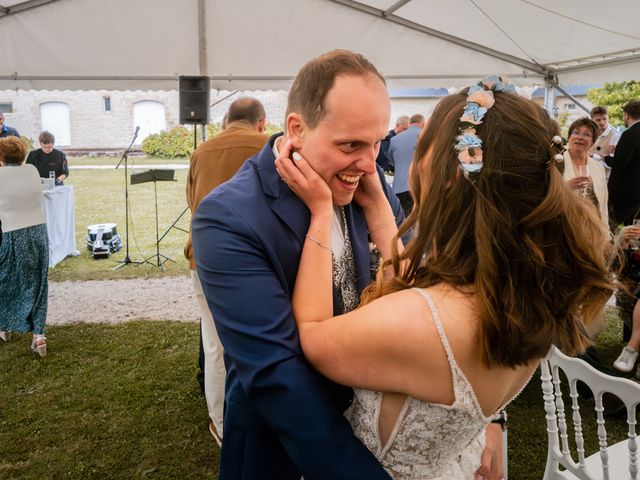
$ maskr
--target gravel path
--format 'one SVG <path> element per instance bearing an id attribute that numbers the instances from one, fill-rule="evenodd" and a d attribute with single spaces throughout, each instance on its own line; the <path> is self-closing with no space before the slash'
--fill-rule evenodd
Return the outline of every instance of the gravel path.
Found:
<path id="1" fill-rule="evenodd" d="M 50 282 L 47 325 L 57 325 L 80 322 L 95 323 L 119 323 L 137 319 L 154 320 L 170 320 L 188 322 L 196 322 L 199 318 L 199 310 L 190 279 L 188 276 L 146 279 L 133 279 L 123 280 Z"/>

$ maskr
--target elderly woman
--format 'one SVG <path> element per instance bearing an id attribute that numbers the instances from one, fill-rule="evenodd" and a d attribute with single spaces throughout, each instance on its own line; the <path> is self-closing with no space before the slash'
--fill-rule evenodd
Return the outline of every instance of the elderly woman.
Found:
<path id="1" fill-rule="evenodd" d="M 10 337 L 10 332 L 31 332 L 33 336 L 31 349 L 41 356 L 46 356 L 46 339 L 44 335 L 45 322 L 47 314 L 48 278 L 48 238 L 42 206 L 42 189 L 37 169 L 33 166 L 24 164 L 27 152 L 26 144 L 17 137 L 0 138 L 0 219 L 2 227 L 2 241 L 0 245 L 0 286 L 0 339 L 6 342 Z"/>
<path id="2" fill-rule="evenodd" d="M 575 121 L 570 125 L 568 133 L 568 148 L 564 155 L 564 178 L 572 189 L 579 190 L 582 195 L 591 199 L 597 207 L 604 225 L 608 228 L 608 193 L 605 169 L 600 163 L 588 156 L 589 151 L 598 137 L 599 129 L 596 123 L 585 116 Z"/>

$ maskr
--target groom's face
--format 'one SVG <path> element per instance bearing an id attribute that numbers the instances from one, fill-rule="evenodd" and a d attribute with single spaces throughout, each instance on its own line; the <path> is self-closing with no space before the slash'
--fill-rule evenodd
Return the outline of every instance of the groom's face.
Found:
<path id="1" fill-rule="evenodd" d="M 390 101 L 385 85 L 375 76 L 342 75 L 337 77 L 325 100 L 325 114 L 313 129 L 309 128 L 303 120 L 301 128 L 297 135 L 300 147 L 297 148 L 313 168 L 327 183 L 330 187 L 335 205 L 345 205 L 350 203 L 363 175 L 376 174 L 375 160 L 378 154 L 381 139 L 386 136 L 390 118 Z"/>

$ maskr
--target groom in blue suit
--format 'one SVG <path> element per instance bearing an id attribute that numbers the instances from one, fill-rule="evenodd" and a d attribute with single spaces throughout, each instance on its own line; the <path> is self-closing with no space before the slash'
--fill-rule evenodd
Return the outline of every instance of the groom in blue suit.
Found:
<path id="1" fill-rule="evenodd" d="M 199 206 L 192 224 L 197 270 L 224 348 L 227 370 L 224 430 L 219 479 L 226 480 L 313 480 L 390 479 L 375 458 L 353 434 L 343 412 L 351 401 L 352 391 L 321 376 L 304 360 L 290 304 L 301 252 L 311 217 L 306 206 L 281 180 L 273 165 L 277 153 L 287 139 L 327 182 L 332 192 L 336 212 L 334 252 L 350 250 L 353 256 L 345 278 L 352 283 L 351 296 L 359 294 L 370 282 L 370 259 L 367 226 L 362 208 L 351 199 L 365 184 L 363 176 L 378 176 L 399 224 L 404 220 L 402 209 L 375 164 L 380 139 L 387 134 L 390 106 L 384 80 L 372 64 L 360 55 L 338 49 L 310 61 L 298 72 L 289 96 L 284 136 L 274 136 L 260 153 L 246 162 L 232 179 L 214 190 Z M 349 303 L 345 289 L 334 283 L 334 313 L 341 314 Z M 329 110 L 336 121 L 327 121 Z"/>

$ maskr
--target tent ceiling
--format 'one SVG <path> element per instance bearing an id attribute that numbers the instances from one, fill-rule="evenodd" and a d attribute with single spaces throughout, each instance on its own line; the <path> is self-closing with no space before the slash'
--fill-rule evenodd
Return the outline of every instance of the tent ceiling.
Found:
<path id="1" fill-rule="evenodd" d="M 262 89 L 287 88 L 299 67 L 308 59 L 332 48 L 346 48 L 363 53 L 380 69 L 393 87 L 420 87 L 461 86 L 488 73 L 501 73 L 520 85 L 542 84 L 546 75 L 555 75 L 561 84 L 640 79 L 640 35 L 635 14 L 603 15 L 601 3 L 594 0 L 367 0 L 163 0 L 32 0 L 26 1 L 0 0 L 0 39 L 4 57 L 0 63 L 0 88 L 79 89 L 176 89 L 178 75 L 210 75 L 213 87 L 224 89 Z M 637 0 L 616 0 L 616 12 L 636 12 Z"/>

